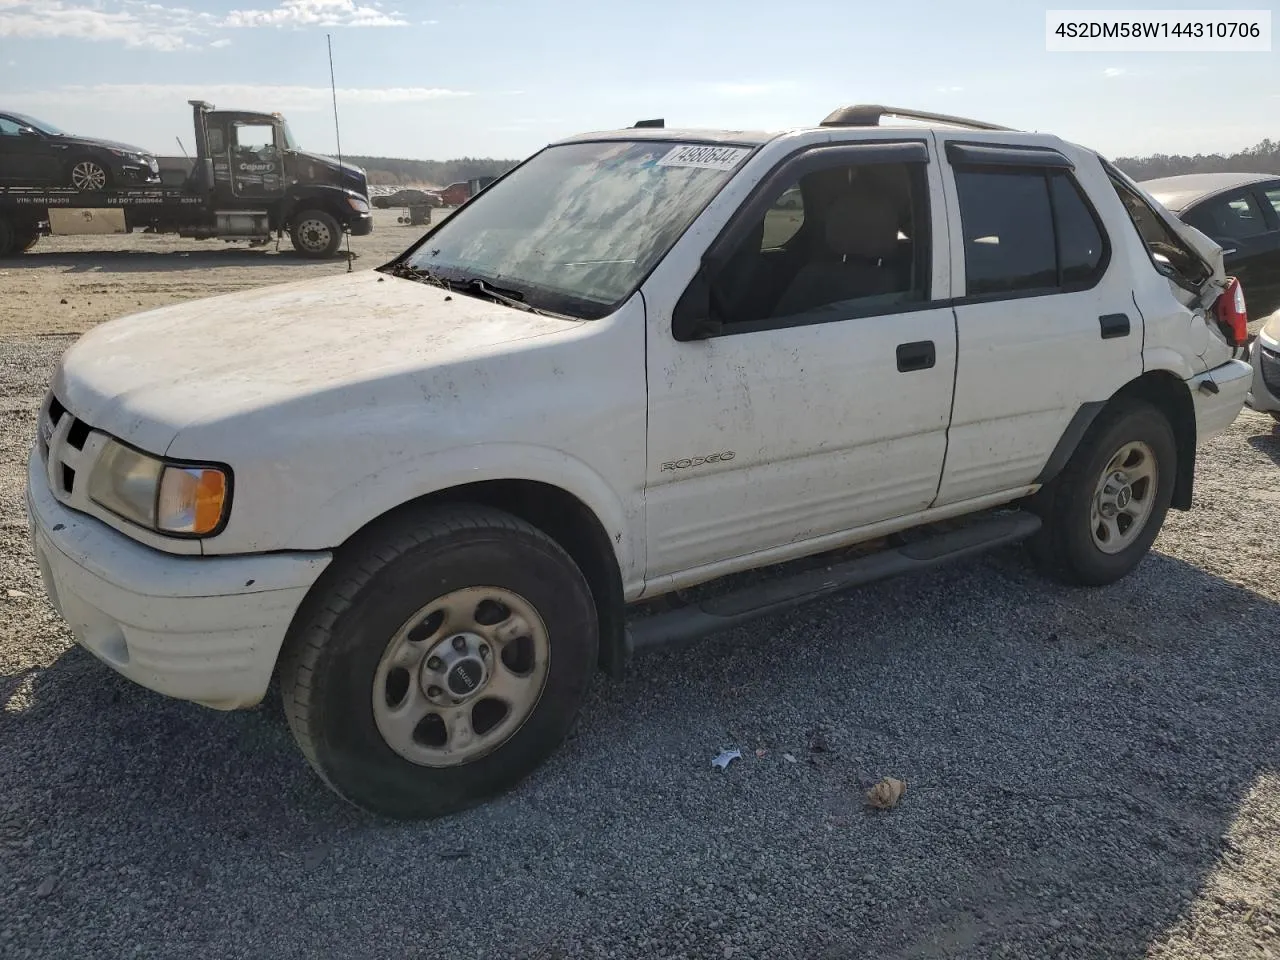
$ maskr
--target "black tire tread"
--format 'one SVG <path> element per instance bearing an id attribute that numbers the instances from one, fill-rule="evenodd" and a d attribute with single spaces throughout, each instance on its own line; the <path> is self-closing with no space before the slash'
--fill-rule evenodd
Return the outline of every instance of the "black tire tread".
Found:
<path id="1" fill-rule="evenodd" d="M 1080 483 L 1091 483 L 1093 478 L 1085 475 L 1086 467 L 1100 438 L 1117 424 L 1134 415 L 1152 414 L 1168 421 L 1163 412 L 1149 402 L 1128 398 L 1119 398 L 1111 402 L 1093 421 L 1071 457 L 1060 473 L 1032 499 L 1030 507 L 1045 520 L 1041 531 L 1027 543 L 1033 559 L 1042 572 L 1060 581 L 1074 585 L 1090 585 L 1091 581 L 1081 575 L 1068 560 L 1066 537 L 1069 526 L 1063 515 L 1067 508 L 1063 492 L 1073 490 Z"/>
<path id="2" fill-rule="evenodd" d="M 537 528 L 502 510 L 478 505 L 451 505 L 423 510 L 418 514 L 399 517 L 394 530 L 385 527 L 368 530 L 347 545 L 350 555 L 336 556 L 326 574 L 332 575 L 320 590 L 313 590 L 287 636 L 278 663 L 281 696 L 288 725 L 310 766 L 333 791 L 343 793 L 331 779 L 320 762 L 316 732 L 316 705 L 312 704 L 310 679 L 322 654 L 331 629 L 353 604 L 361 591 L 386 567 L 411 550 L 450 534 L 469 531 L 504 531 L 533 537 L 571 560 L 557 542 Z"/>

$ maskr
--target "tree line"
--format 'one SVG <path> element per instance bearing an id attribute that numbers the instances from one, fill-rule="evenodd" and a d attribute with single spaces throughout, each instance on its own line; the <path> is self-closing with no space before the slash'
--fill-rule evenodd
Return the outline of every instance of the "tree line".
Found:
<path id="1" fill-rule="evenodd" d="M 1113 161 L 1115 165 L 1136 180 L 1141 181 L 1182 174 L 1226 172 L 1272 174 L 1280 174 L 1280 142 L 1265 139 L 1259 143 L 1242 151 L 1228 155 L 1218 154 L 1197 154 L 1193 156 L 1157 154 L 1145 157 L 1119 158 Z"/>

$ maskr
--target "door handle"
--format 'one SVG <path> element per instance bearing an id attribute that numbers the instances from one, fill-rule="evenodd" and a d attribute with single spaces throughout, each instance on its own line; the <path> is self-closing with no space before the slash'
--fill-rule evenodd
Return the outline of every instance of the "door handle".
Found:
<path id="1" fill-rule="evenodd" d="M 1102 339 L 1109 339 L 1129 336 L 1130 331 L 1130 321 L 1128 315 L 1121 313 L 1100 316 L 1099 320 Z"/>
<path id="2" fill-rule="evenodd" d="M 936 353 L 934 341 L 918 341 L 901 344 L 896 348 L 897 369 L 901 372 L 910 372 L 928 369 L 934 367 L 936 360 Z"/>

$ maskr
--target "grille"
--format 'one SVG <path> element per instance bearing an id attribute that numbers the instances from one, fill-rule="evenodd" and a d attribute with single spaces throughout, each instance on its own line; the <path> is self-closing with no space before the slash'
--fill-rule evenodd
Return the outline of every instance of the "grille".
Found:
<path id="1" fill-rule="evenodd" d="M 47 468 L 50 485 L 58 499 L 66 501 L 70 499 L 76 491 L 77 476 L 81 465 L 81 455 L 92 428 L 84 421 L 74 417 L 60 400 L 51 393 L 40 418 L 38 439 L 42 460 Z"/>
<path id="2" fill-rule="evenodd" d="M 1261 351 L 1260 365 L 1263 379 L 1266 386 L 1273 395 L 1280 397 L 1280 354 L 1264 347 L 1260 347 Z"/>

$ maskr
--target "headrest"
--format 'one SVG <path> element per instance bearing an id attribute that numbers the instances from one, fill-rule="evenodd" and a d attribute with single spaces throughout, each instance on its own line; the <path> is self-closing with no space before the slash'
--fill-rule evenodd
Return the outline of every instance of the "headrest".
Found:
<path id="1" fill-rule="evenodd" d="M 862 189 L 844 195 L 828 208 L 825 225 L 825 238 L 831 251 L 840 256 L 853 256 L 868 259 L 878 259 L 891 256 L 897 249 L 899 226 L 898 210 L 885 194 Z"/>

